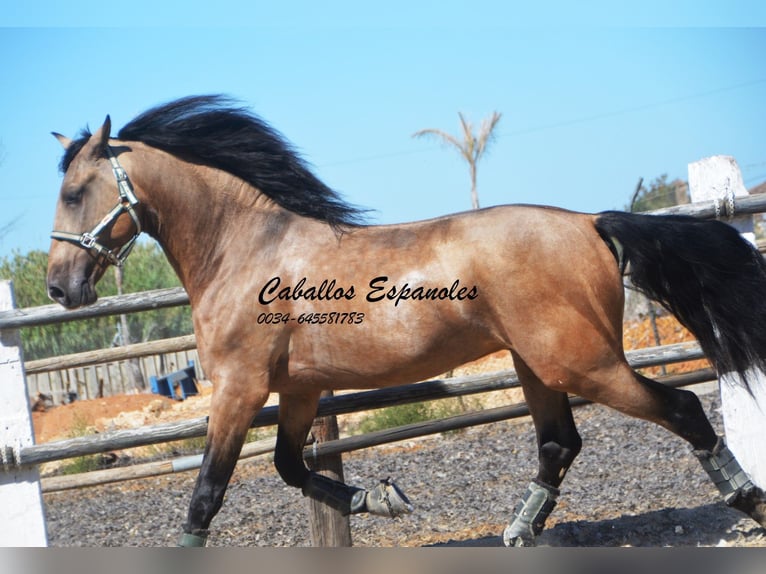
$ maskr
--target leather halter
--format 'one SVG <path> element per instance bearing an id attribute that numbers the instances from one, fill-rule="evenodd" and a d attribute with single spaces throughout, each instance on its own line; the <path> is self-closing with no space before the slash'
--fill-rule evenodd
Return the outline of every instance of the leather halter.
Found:
<path id="1" fill-rule="evenodd" d="M 111 147 L 107 145 L 106 150 L 118 186 L 119 202 L 91 231 L 79 234 L 61 231 L 52 231 L 51 235 L 53 239 L 70 242 L 94 254 L 100 263 L 102 258 L 118 267 L 122 266 L 129 254 L 136 240 L 142 232 L 142 227 L 138 216 L 134 208 L 139 203 L 127 174 L 118 161 Z M 118 250 L 109 249 L 99 242 L 99 236 L 103 230 L 114 223 L 125 211 L 130 215 L 136 227 L 133 237 Z"/>

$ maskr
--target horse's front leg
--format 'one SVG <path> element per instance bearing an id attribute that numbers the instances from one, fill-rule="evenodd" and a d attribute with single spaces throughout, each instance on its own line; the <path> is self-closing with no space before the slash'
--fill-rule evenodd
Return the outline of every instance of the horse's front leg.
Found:
<path id="1" fill-rule="evenodd" d="M 280 398 L 278 431 L 274 462 L 281 477 L 289 485 L 301 489 L 303 494 L 328 505 L 344 514 L 354 514 L 366 512 L 382 516 L 393 517 L 412 512 L 413 508 L 406 496 L 390 479 L 383 480 L 370 491 L 348 485 L 307 469 L 303 459 L 303 450 L 310 427 L 315 416 L 319 400 L 319 393 L 281 394 Z"/>
<path id="2" fill-rule="evenodd" d="M 230 378 L 215 387 L 212 398 L 208 424 L 207 441 L 202 464 L 192 496 L 187 519 L 179 546 L 205 546 L 210 523 L 221 507 L 224 495 L 251 423 L 268 398 L 268 381 L 256 382 L 249 376 L 240 380 Z"/>

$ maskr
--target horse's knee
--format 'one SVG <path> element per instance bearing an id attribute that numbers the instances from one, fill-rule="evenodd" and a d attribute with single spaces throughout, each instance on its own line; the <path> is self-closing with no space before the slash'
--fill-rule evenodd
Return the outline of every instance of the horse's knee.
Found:
<path id="1" fill-rule="evenodd" d="M 280 456 L 278 452 L 275 452 L 274 464 L 278 473 L 284 482 L 288 485 L 297 488 L 301 489 L 310 473 L 303 463 L 296 460 L 292 457 Z"/>

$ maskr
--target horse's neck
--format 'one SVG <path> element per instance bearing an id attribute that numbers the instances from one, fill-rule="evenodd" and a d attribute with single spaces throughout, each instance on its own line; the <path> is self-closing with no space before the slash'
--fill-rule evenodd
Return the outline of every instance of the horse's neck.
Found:
<path id="1" fill-rule="evenodd" d="M 192 298 L 203 291 L 216 275 L 224 253 L 235 246 L 242 230 L 247 229 L 250 234 L 266 227 L 257 224 L 257 219 L 264 218 L 281 210 L 268 198 L 241 180 L 224 172 L 203 166 L 190 164 L 166 154 L 153 153 L 150 161 L 143 163 L 145 176 L 141 178 L 150 215 L 146 231 L 159 242 Z"/>

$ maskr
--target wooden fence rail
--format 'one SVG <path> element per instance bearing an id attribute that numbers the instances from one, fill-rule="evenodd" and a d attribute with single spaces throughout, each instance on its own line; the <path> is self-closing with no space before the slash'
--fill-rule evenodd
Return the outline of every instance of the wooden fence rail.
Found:
<path id="1" fill-rule="evenodd" d="M 72 368 L 90 366 L 106 363 L 160 354 L 191 350 L 196 349 L 196 335 L 183 336 L 116 347 L 34 360 L 25 362 L 24 366 L 26 374 L 36 374 Z"/>
<path id="2" fill-rule="evenodd" d="M 708 201 L 697 201 L 693 203 L 685 204 L 658 209 L 647 213 L 655 215 L 687 215 L 702 219 L 712 219 L 717 217 L 716 203 L 713 199 Z M 733 198 L 733 214 L 740 215 L 750 215 L 766 211 L 766 194 L 754 194 L 756 195 L 740 196 Z"/>
<path id="3" fill-rule="evenodd" d="M 7 310 L 0 312 L 0 330 L 55 324 L 78 320 L 138 312 L 185 305 L 189 304 L 188 296 L 182 287 L 153 290 L 116 296 L 103 297 L 92 305 L 71 310 L 64 309 L 59 304 L 54 304 L 22 309 Z"/>
<path id="4" fill-rule="evenodd" d="M 320 400 L 317 416 L 337 415 L 421 401 L 442 399 L 517 387 L 519 383 L 514 371 L 508 370 L 499 373 L 467 376 L 443 380 L 435 380 L 369 391 L 362 391 Z M 204 436 L 207 430 L 207 421 L 205 417 L 195 419 L 133 429 L 128 429 L 29 446 L 20 449 L 14 462 L 18 465 L 40 464 L 80 456 Z M 637 368 L 705 358 L 698 344 L 689 342 L 632 351 L 627 354 L 630 364 Z M 270 406 L 263 409 L 255 418 L 251 426 L 255 428 L 276 424 L 278 407 Z"/>
<path id="5" fill-rule="evenodd" d="M 360 450 L 376 446 L 469 427 L 522 417 L 530 414 L 528 408 L 524 402 L 440 419 L 420 422 L 320 443 L 314 443 L 304 448 L 304 459 L 310 459 Z M 180 457 L 173 460 L 160 461 L 70 475 L 56 476 L 42 479 L 42 492 L 53 492 L 181 472 L 198 469 L 202 462 L 202 454 Z M 716 372 L 709 368 L 682 374 L 660 377 L 656 380 L 668 386 L 675 387 L 688 386 L 716 380 Z M 276 439 L 272 437 L 244 444 L 239 460 L 244 460 L 257 456 L 273 453 Z M 575 408 L 591 403 L 579 397 L 569 397 L 570 405 Z"/>

